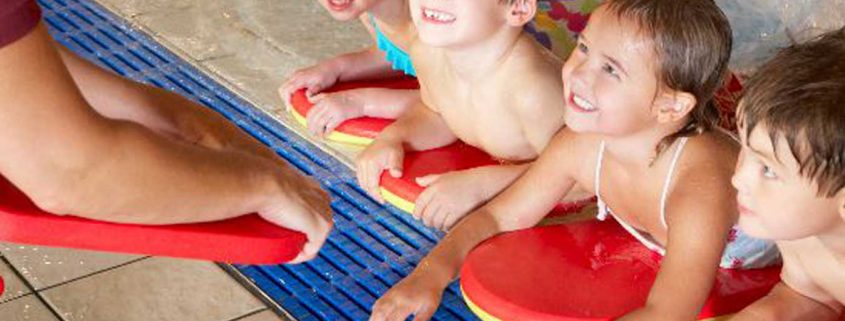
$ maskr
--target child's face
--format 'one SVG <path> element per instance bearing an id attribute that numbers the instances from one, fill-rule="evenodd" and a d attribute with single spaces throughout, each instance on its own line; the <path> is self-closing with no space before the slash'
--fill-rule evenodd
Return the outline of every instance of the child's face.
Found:
<path id="1" fill-rule="evenodd" d="M 619 18 L 600 6 L 591 16 L 588 25 L 580 36 L 576 47 L 564 65 L 562 73 L 566 106 L 566 125 L 576 132 L 586 132 L 613 135 L 631 134 L 654 125 L 655 119 L 652 110 L 658 91 L 657 64 L 652 42 L 639 32 L 639 26 L 634 22 Z"/>
<path id="2" fill-rule="evenodd" d="M 347 21 L 358 18 L 362 14 L 363 14 L 382 0 L 319 0 L 319 2 L 330 14 L 334 19 L 342 21 Z"/>
<path id="3" fill-rule="evenodd" d="M 412 18 L 417 29 L 420 40 L 428 45 L 438 47 L 453 47 L 475 43 L 487 39 L 496 31 L 506 24 L 506 13 L 509 7 L 497 0 L 410 0 Z"/>
<path id="4" fill-rule="evenodd" d="M 837 207 L 836 197 L 826 198 L 818 196 L 816 184 L 799 174 L 799 164 L 791 152 L 785 138 L 780 137 L 775 148 L 765 126 L 761 124 L 754 128 L 747 138 L 743 137 L 742 148 L 732 183 L 738 191 L 739 225 L 746 232 L 754 237 L 777 240 L 795 240 L 822 233 L 842 223 Z"/>

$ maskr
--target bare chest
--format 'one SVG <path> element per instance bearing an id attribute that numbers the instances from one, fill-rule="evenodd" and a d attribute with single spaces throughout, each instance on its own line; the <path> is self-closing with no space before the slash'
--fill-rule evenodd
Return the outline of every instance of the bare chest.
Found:
<path id="1" fill-rule="evenodd" d="M 434 104 L 443 119 L 457 137 L 463 141 L 484 150 L 488 153 L 497 158 L 510 161 L 521 161 L 535 158 L 539 153 L 529 140 L 527 133 L 535 128 L 527 128 L 518 117 L 511 99 L 506 96 L 507 92 L 498 92 L 476 85 L 458 84 L 454 82 L 444 81 L 430 84 L 431 88 L 430 103 Z"/>

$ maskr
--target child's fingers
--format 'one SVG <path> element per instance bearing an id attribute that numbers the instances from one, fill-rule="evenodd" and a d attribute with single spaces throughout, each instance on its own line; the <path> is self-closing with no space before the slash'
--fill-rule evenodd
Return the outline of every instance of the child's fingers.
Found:
<path id="1" fill-rule="evenodd" d="M 403 321 L 407 319 L 413 312 L 413 310 L 409 306 L 405 305 L 399 305 L 394 308 L 388 316 L 386 320 L 393 321 Z"/>
<path id="2" fill-rule="evenodd" d="M 425 306 L 421 308 L 415 313 L 415 316 L 413 320 L 414 321 L 427 321 L 431 319 L 436 311 L 436 308 L 433 308 L 429 306 Z"/>
<path id="3" fill-rule="evenodd" d="M 372 313 L 369 320 L 372 321 L 386 321 L 388 316 L 392 313 L 393 309 L 393 305 L 385 303 L 384 298 L 377 300 L 372 309 Z"/>
<path id="4" fill-rule="evenodd" d="M 388 163 L 388 168 L 392 177 L 397 178 L 402 177 L 404 154 L 405 153 L 401 150 L 393 150 L 389 156 Z"/>
<path id="5" fill-rule="evenodd" d="M 435 201 L 432 201 L 428 206 L 423 214 L 422 212 L 422 217 L 424 225 L 437 228 L 434 220 L 439 214 L 442 210 L 442 205 Z"/>
<path id="6" fill-rule="evenodd" d="M 383 204 L 384 202 L 380 194 L 379 189 L 380 177 L 384 167 L 382 166 L 381 162 L 377 161 L 372 161 L 369 165 L 367 169 L 366 188 L 367 192 L 378 202 Z"/>
<path id="7" fill-rule="evenodd" d="M 343 119 L 339 116 L 335 114 L 331 114 L 329 120 L 324 128 L 325 128 L 324 135 L 324 137 L 327 136 L 337 129 L 338 126 L 344 122 L 344 119 Z"/>
<path id="8" fill-rule="evenodd" d="M 303 80 L 299 77 L 293 77 L 283 84 L 279 89 L 279 93 L 281 97 L 288 107 L 290 106 L 290 102 L 293 95 L 296 91 L 304 87 Z"/>
<path id="9" fill-rule="evenodd" d="M 414 211 L 412 214 L 413 217 L 418 220 L 422 220 L 424 214 L 432 199 L 432 194 L 433 196 L 432 190 L 426 189 L 419 195 L 415 203 Z"/>
<path id="10" fill-rule="evenodd" d="M 318 93 L 318 94 L 311 96 L 309 96 L 309 101 L 313 103 L 314 104 L 316 104 L 324 100 L 329 97 L 329 94 L 323 93 Z"/>
<path id="11" fill-rule="evenodd" d="M 451 229 L 457 222 L 462 216 L 460 215 L 454 215 L 454 212 L 453 215 L 448 215 L 445 221 L 444 221 L 442 230 L 447 231 Z"/>
<path id="12" fill-rule="evenodd" d="M 317 104 L 309 111 L 306 117 L 306 123 L 309 133 L 317 137 L 321 131 L 324 124 L 325 106 L 322 104 Z"/>
<path id="13" fill-rule="evenodd" d="M 447 219 L 451 212 L 450 208 L 447 205 L 440 203 L 437 211 L 431 219 L 432 221 L 432 226 L 440 230 L 444 229 L 446 219 Z"/>
<path id="14" fill-rule="evenodd" d="M 421 186 L 423 187 L 427 187 L 429 186 L 438 180 L 442 175 L 440 174 L 431 174 L 425 176 L 419 177 L 416 179 L 416 183 Z"/>

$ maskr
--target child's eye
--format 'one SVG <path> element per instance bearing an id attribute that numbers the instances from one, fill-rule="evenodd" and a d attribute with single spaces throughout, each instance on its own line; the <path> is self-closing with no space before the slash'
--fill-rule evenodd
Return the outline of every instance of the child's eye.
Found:
<path id="1" fill-rule="evenodd" d="M 765 178 L 772 179 L 777 179 L 777 175 L 770 167 L 766 165 L 762 165 L 761 172 L 761 173 Z"/>
<path id="2" fill-rule="evenodd" d="M 602 67 L 602 70 L 607 73 L 616 78 L 619 78 L 619 76 L 616 70 L 612 65 L 608 64 L 604 64 Z"/>
<path id="3" fill-rule="evenodd" d="M 584 43 L 580 42 L 577 45 L 578 50 L 583 53 L 586 54 L 587 54 L 589 50 L 587 46 Z"/>

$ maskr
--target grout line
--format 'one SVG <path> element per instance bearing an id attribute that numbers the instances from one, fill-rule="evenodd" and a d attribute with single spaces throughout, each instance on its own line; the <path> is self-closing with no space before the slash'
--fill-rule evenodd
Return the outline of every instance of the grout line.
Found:
<path id="1" fill-rule="evenodd" d="M 36 292 L 42 292 L 47 291 L 60 286 L 97 275 L 117 269 L 125 266 L 145 260 L 150 258 L 150 256 L 145 256 L 140 258 L 135 259 L 113 266 L 100 270 L 87 274 L 74 278 L 60 282 L 59 283 L 36 290 Z"/>
<path id="2" fill-rule="evenodd" d="M 281 305 L 271 298 L 246 276 L 233 266 L 231 264 L 217 263 L 217 265 L 232 277 L 237 282 L 261 301 L 267 305 L 268 309 L 280 317 L 285 321 L 298 321 L 295 317 L 283 308 Z"/>
<path id="3" fill-rule="evenodd" d="M 50 304 L 36 291 L 34 286 L 30 282 L 30 281 L 23 276 L 17 268 L 13 266 L 6 256 L 2 256 L 0 259 L 1 260 L 10 267 L 13 272 L 24 284 L 24 285 L 32 292 L 24 296 L 18 297 L 21 298 L 30 295 L 34 295 L 57 319 L 61 320 L 66 321 L 51 304 Z M 8 302 L 7 300 L 3 303 Z"/>
<path id="4" fill-rule="evenodd" d="M 247 318 L 261 313 L 266 311 L 270 311 L 269 307 L 264 307 L 241 316 L 232 319 L 227 321 L 236 321 L 243 320 Z"/>

